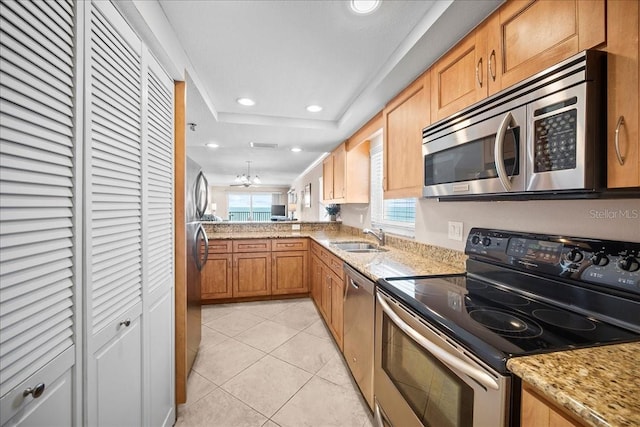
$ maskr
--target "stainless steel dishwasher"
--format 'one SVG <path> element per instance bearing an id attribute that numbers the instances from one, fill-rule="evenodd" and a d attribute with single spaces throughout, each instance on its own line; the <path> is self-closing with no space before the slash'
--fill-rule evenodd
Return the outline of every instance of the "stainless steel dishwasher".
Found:
<path id="1" fill-rule="evenodd" d="M 369 406 L 373 411 L 373 371 L 375 304 L 375 283 L 364 276 L 345 263 L 343 267 L 348 281 L 345 286 L 344 317 L 344 355 L 352 374 Z"/>

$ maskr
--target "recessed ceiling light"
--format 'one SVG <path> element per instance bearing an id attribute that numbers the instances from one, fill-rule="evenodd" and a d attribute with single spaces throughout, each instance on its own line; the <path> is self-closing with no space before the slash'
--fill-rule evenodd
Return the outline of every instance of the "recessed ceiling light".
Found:
<path id="1" fill-rule="evenodd" d="M 371 13 L 377 9 L 380 4 L 380 0 L 351 0 L 350 4 L 351 8 L 355 13 L 362 14 L 367 14 Z"/>
<path id="2" fill-rule="evenodd" d="M 291 151 L 295 153 L 301 152 L 302 150 L 302 149 L 298 147 L 295 147 L 291 148 Z"/>
<path id="3" fill-rule="evenodd" d="M 253 106 L 256 104 L 255 101 L 249 98 L 239 98 L 235 101 L 239 104 L 245 106 Z"/>
<path id="4" fill-rule="evenodd" d="M 316 113 L 322 111 L 323 108 L 321 106 L 317 105 L 310 105 L 306 107 L 307 111 L 314 113 Z"/>
<path id="5" fill-rule="evenodd" d="M 208 144 L 204 144 L 209 148 L 218 148 L 219 146 L 219 144 L 215 143 L 206 143 Z"/>

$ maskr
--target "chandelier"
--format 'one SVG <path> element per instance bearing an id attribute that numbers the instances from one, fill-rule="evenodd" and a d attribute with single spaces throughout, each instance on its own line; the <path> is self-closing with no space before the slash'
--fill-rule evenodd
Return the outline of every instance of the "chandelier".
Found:
<path id="1" fill-rule="evenodd" d="M 261 181 L 258 175 L 251 177 L 250 165 L 252 162 L 247 160 L 247 173 L 242 175 L 238 174 L 235 179 L 235 182 L 240 185 L 247 187 L 253 184 L 261 184 Z"/>

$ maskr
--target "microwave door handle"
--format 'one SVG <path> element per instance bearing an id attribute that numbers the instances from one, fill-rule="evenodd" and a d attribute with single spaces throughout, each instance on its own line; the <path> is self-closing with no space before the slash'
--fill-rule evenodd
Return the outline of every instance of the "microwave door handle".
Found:
<path id="1" fill-rule="evenodd" d="M 379 293 L 376 296 L 383 310 L 398 327 L 415 341 L 443 363 L 454 369 L 461 371 L 476 381 L 488 388 L 498 390 L 499 386 L 497 381 L 485 372 L 454 356 L 436 345 L 427 339 L 416 331 L 399 317 L 389 306 Z"/>
<path id="2" fill-rule="evenodd" d="M 512 187 L 511 184 L 511 176 L 508 175 L 504 166 L 504 154 L 503 156 L 504 139 L 509 126 L 516 126 L 515 120 L 511 112 L 508 112 L 500 124 L 496 137 L 494 148 L 494 160 L 498 177 L 506 192 L 510 192 Z"/>

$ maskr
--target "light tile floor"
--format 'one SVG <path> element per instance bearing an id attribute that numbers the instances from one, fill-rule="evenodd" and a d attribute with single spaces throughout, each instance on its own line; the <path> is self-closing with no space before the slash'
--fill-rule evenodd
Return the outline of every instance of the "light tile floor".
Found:
<path id="1" fill-rule="evenodd" d="M 188 380 L 187 403 L 179 406 L 176 426 L 183 427 L 209 426 L 222 427 L 258 426 L 273 427 L 373 427 L 371 413 L 351 376 L 340 352 L 312 301 L 306 298 L 299 299 L 202 306 L 202 340 L 199 352 Z"/>

